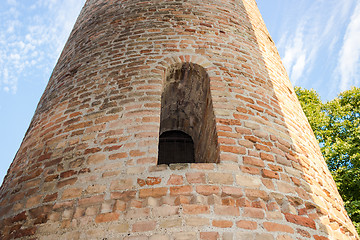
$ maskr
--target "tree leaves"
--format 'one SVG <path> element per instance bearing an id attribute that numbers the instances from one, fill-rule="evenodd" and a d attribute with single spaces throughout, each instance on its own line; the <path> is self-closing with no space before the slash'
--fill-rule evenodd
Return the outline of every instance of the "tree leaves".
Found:
<path id="1" fill-rule="evenodd" d="M 338 189 L 345 203 L 345 207 L 360 235 L 360 151 L 360 88 L 354 87 L 350 90 L 340 93 L 338 97 L 330 101 L 323 103 L 315 90 L 309 90 L 297 87 L 296 86 L 295 90 L 302 107 L 306 116 L 320 145 L 322 153 L 338 187 Z"/>

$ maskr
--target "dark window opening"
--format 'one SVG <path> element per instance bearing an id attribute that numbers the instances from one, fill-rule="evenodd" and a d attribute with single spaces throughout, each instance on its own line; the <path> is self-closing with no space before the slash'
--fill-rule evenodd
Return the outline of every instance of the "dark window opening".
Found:
<path id="1" fill-rule="evenodd" d="M 187 134 L 181 131 L 171 130 L 172 131 L 167 131 L 161 134 L 159 140 L 159 149 L 158 164 L 186 163 L 195 163 L 194 152 L 194 143 L 191 137 Z"/>
<path id="2" fill-rule="evenodd" d="M 216 122 L 212 104 L 210 88 L 210 79 L 205 69 L 199 65 L 191 63 L 179 63 L 172 66 L 167 70 L 163 84 L 163 91 L 161 97 L 161 111 L 160 120 L 158 158 L 158 164 L 183 163 L 203 163 L 210 162 L 215 163 L 219 161 L 219 149 L 216 128 Z"/>

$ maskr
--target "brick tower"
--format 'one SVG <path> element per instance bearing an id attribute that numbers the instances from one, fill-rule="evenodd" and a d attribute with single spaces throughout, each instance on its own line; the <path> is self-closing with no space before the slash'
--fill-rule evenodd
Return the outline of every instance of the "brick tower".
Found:
<path id="1" fill-rule="evenodd" d="M 320 153 L 319 147 L 293 90 L 274 44 L 267 31 L 254 0 L 88 0 L 84 6 L 41 99 L 31 123 L 0 190 L 0 239 L 108 239 L 145 240 L 212 239 L 235 240 L 359 239 L 346 212 L 333 180 Z"/>

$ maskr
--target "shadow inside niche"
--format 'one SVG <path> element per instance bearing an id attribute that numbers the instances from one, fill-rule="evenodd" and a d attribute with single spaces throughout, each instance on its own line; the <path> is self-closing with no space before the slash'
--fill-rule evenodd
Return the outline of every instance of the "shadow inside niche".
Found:
<path id="1" fill-rule="evenodd" d="M 167 163 L 195 162 L 199 163 L 206 162 L 218 163 L 219 155 L 218 139 L 216 132 L 216 125 L 211 96 L 210 91 L 210 82 L 208 74 L 202 66 L 192 63 L 174 64 L 168 69 L 164 85 L 164 89 L 161 98 L 161 102 L 159 154 L 159 159 L 158 164 Z M 189 136 L 193 142 L 193 159 L 185 159 L 180 161 L 176 158 L 166 158 L 171 160 L 171 162 L 163 162 L 164 148 L 164 140 L 160 137 L 170 131 L 180 131 Z M 172 155 L 180 156 L 184 153 L 190 153 L 184 149 L 180 149 Z"/>

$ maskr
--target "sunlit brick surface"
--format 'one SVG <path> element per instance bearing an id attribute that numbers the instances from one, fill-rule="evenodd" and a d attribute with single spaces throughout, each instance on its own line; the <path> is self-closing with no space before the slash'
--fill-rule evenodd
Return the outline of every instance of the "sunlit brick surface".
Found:
<path id="1" fill-rule="evenodd" d="M 20 148 L 0 190 L 0 239 L 111 239 L 142 240 L 214 239 L 235 240 L 359 239 L 343 207 L 343 203 L 319 150 L 318 145 L 298 102 L 275 47 L 266 29 L 254 0 L 88 0 L 83 9 L 51 77 Z M 213 112 L 205 122 L 215 121 L 219 163 L 208 163 L 157 165 L 158 140 L 160 128 L 161 98 L 168 72 L 173 68 L 184 63 L 195 64 L 204 68 L 209 78 Z"/>

